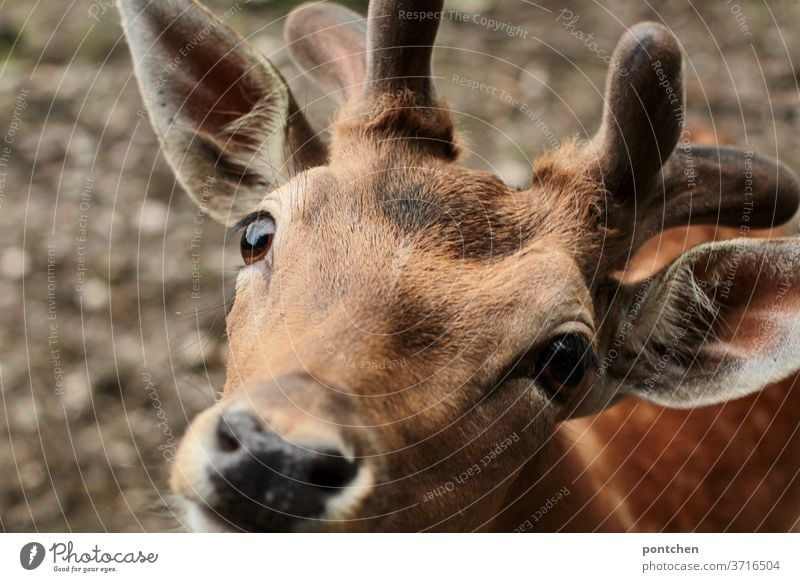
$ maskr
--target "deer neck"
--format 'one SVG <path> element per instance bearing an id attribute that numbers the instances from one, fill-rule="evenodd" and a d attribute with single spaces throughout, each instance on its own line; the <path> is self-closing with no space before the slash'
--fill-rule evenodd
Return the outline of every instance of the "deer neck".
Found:
<path id="1" fill-rule="evenodd" d="M 558 429 L 545 449 L 523 467 L 508 493 L 503 504 L 504 509 L 489 527 L 494 531 L 540 532 L 567 531 L 626 531 L 633 520 L 626 518 L 625 503 L 622 497 L 615 499 L 613 490 L 603 486 L 600 476 L 591 460 L 603 445 L 592 433 L 590 428 L 584 431 L 567 424 Z"/>

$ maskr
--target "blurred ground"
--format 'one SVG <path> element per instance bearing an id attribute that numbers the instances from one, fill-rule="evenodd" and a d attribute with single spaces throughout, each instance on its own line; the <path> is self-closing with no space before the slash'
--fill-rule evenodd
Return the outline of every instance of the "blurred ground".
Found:
<path id="1" fill-rule="evenodd" d="M 196 209 L 177 186 L 161 156 L 147 119 L 136 114 L 142 103 L 131 75 L 132 66 L 111 0 L 50 3 L 7 2 L 0 5 L 0 221 L 0 311 L 3 325 L 0 329 L 0 531 L 153 531 L 180 527 L 164 507 L 165 476 L 178 439 L 189 419 L 215 399 L 225 377 L 224 317 L 239 259 L 236 240 L 226 240 L 224 229 L 206 220 L 199 248 L 191 248 Z M 747 0 L 705 2 L 613 0 L 605 3 L 467 0 L 448 3 L 435 57 L 438 91 L 449 99 L 468 143 L 469 165 L 493 168 L 516 186 L 527 182 L 529 159 L 565 138 L 594 132 L 600 112 L 605 60 L 625 27 L 644 19 L 661 20 L 676 32 L 685 48 L 689 121 L 736 143 L 779 158 L 800 170 L 800 109 L 798 97 L 800 4 L 793 0 L 765 3 Z M 232 20 L 282 71 L 319 124 L 327 123 L 333 107 L 291 67 L 281 41 L 282 19 L 293 3 L 250 0 Z M 206 3 L 220 14 L 236 0 L 210 0 Z M 200 299 L 192 298 L 192 282 L 200 275 Z M 482 82 L 496 91 L 470 88 Z M 364 13 L 366 2 L 349 4 Z"/>

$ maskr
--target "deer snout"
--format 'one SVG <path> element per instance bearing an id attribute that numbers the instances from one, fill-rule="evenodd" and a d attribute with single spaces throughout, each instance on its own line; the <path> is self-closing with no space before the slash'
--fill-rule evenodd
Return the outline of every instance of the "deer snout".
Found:
<path id="1" fill-rule="evenodd" d="M 276 530 L 288 530 L 301 521 L 325 516 L 329 500 L 343 493 L 356 477 L 360 461 L 350 456 L 335 442 L 320 442 L 306 445 L 292 442 L 265 428 L 261 421 L 249 412 L 233 411 L 220 416 L 216 429 L 216 442 L 218 451 L 210 479 L 214 492 L 213 508 L 224 519 L 240 529 L 251 531 Z"/>
<path id="2" fill-rule="evenodd" d="M 300 378 L 293 378 L 279 383 L 249 385 L 202 414 L 193 423 L 182 442 L 172 474 L 172 488 L 187 504 L 190 528 L 200 530 L 286 531 L 314 529 L 339 529 L 344 526 L 342 520 L 351 518 L 373 485 L 372 469 L 361 459 L 357 433 L 347 428 L 347 423 L 322 420 L 320 410 L 299 407 L 297 402 L 315 396 L 317 401 L 326 400 L 319 392 L 319 386 Z M 286 400 L 287 391 L 296 398 L 291 406 Z M 327 408 L 340 408 L 329 403 Z"/>

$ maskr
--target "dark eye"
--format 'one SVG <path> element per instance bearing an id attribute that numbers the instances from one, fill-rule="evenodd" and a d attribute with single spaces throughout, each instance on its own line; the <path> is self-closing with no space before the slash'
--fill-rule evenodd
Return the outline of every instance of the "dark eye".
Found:
<path id="1" fill-rule="evenodd" d="M 571 390 L 579 386 L 583 381 L 590 370 L 597 367 L 597 362 L 590 340 L 583 335 L 576 333 L 569 333 L 556 338 L 539 353 L 535 366 L 535 376 L 555 400 L 564 401 L 569 395 Z"/>
<path id="2" fill-rule="evenodd" d="M 248 224 L 243 232 L 240 244 L 241 255 L 245 264 L 250 265 L 264 258 L 267 254 L 272 244 L 275 232 L 275 224 L 272 218 L 268 216 L 264 216 Z"/>

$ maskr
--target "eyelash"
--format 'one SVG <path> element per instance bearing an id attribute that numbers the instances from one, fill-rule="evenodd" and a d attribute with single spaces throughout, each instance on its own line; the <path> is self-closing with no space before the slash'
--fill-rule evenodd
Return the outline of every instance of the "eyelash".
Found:
<path id="1" fill-rule="evenodd" d="M 233 227 L 234 231 L 240 234 L 252 223 L 262 219 L 269 219 L 274 221 L 274 219 L 270 213 L 264 210 L 258 210 L 245 216 L 235 223 Z"/>

